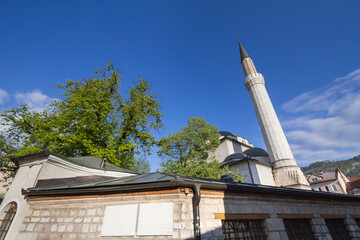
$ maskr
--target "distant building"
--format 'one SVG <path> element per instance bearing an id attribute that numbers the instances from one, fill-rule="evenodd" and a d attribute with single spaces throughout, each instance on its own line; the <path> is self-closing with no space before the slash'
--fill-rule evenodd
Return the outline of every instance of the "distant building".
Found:
<path id="1" fill-rule="evenodd" d="M 329 192 L 347 194 L 347 185 L 349 181 L 349 179 L 342 173 L 340 169 L 336 169 L 335 171 L 329 172 L 322 172 L 318 174 L 310 174 L 306 177 L 313 191 L 318 191 Z"/>
<path id="2" fill-rule="evenodd" d="M 349 178 L 349 181 L 347 185 L 347 190 L 348 194 L 355 195 L 360 195 L 360 176 L 356 176 L 358 177 L 353 177 Z"/>

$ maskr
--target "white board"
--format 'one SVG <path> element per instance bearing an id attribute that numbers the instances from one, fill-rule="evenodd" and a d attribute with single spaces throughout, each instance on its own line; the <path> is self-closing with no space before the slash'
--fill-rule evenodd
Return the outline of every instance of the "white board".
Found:
<path id="1" fill-rule="evenodd" d="M 167 202 L 165 203 L 160 203 L 140 204 L 139 215 L 137 235 L 173 235 L 173 202 Z"/>
<path id="2" fill-rule="evenodd" d="M 105 210 L 104 219 L 102 229 L 101 236 L 135 236 L 136 223 L 138 204 L 132 204 L 130 205 L 125 205 L 107 206 Z"/>

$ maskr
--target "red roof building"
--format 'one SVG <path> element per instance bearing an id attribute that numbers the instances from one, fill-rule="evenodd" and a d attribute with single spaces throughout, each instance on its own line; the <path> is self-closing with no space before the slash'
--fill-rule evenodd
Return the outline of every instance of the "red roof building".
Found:
<path id="1" fill-rule="evenodd" d="M 339 170 L 341 169 L 336 169 L 335 171 L 329 172 L 322 172 L 318 174 L 310 174 L 306 177 L 313 191 L 320 191 L 338 193 L 347 194 L 347 184 L 350 180 Z"/>

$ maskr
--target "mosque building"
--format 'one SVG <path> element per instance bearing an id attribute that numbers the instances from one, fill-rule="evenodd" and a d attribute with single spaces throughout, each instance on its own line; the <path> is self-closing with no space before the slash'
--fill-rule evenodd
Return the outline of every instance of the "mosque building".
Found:
<path id="1" fill-rule="evenodd" d="M 45 150 L 41 152 L 12 159 L 19 169 L 0 207 L 0 240 L 70 239 L 105 240 L 146 239 L 198 239 L 219 240 L 266 239 L 271 240 L 316 239 L 320 240 L 343 239 L 360 239 L 360 196 L 311 191 L 308 182 L 296 163 L 266 90 L 263 76 L 257 72 L 253 62 L 239 42 L 242 66 L 245 74 L 245 86 L 251 97 L 264 139 L 267 150 L 256 148 L 245 139 L 229 132 L 221 132 L 221 144 L 215 153 L 219 160 L 233 169 L 239 169 L 245 177 L 246 183 L 236 183 L 227 178 L 222 181 L 161 173 L 137 174 L 118 167 L 96 157 L 84 157 L 66 158 Z"/>

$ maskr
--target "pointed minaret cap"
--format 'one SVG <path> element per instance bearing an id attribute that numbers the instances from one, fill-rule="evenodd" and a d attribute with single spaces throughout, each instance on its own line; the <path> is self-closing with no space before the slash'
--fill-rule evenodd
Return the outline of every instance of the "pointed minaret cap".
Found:
<path id="1" fill-rule="evenodd" d="M 241 44 L 239 40 L 239 38 L 237 38 L 239 45 L 240 53 L 241 61 L 246 58 L 249 57 L 250 57 L 247 53 L 243 46 Z"/>

